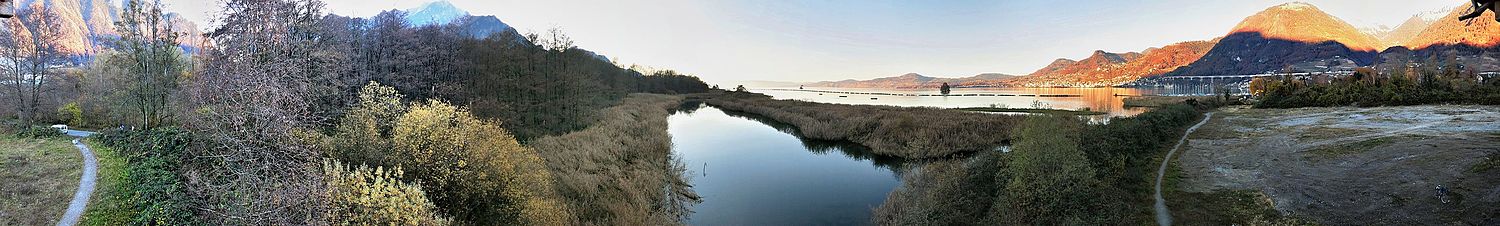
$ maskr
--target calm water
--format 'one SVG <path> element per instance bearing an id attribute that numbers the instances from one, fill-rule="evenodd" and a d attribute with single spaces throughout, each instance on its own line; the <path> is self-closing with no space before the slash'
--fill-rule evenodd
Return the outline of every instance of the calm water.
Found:
<path id="1" fill-rule="evenodd" d="M 853 143 L 810 140 L 798 137 L 794 127 L 756 116 L 709 107 L 698 103 L 686 103 L 668 119 L 676 154 L 688 168 L 688 178 L 694 189 L 705 200 L 692 208 L 694 212 L 688 223 L 694 225 L 868 225 L 872 210 L 882 204 L 887 196 L 899 183 L 899 170 L 905 162 L 894 158 L 873 156 L 863 147 Z M 752 90 L 778 98 L 830 103 L 944 107 L 987 107 L 991 105 L 1019 108 L 1031 107 L 1036 100 L 1047 108 L 1066 109 L 1086 108 L 1109 113 L 1106 117 L 1136 115 L 1147 109 L 1123 108 L 1123 99 L 1128 96 L 1176 94 L 1172 91 L 1118 88 L 1056 89 L 1013 88 L 1009 89 L 957 89 L 953 94 L 1017 94 L 1078 95 L 1074 97 L 919 97 L 875 95 L 824 94 L 796 91 Z M 937 94 L 937 90 L 911 90 L 839 89 L 817 88 L 823 90 L 893 93 Z"/>
<path id="2" fill-rule="evenodd" d="M 1086 109 L 1107 113 L 1111 116 L 1132 116 L 1148 110 L 1143 108 L 1125 108 L 1122 100 L 1131 96 L 1167 94 L 1177 94 L 1164 89 L 1112 88 L 966 88 L 953 90 L 952 95 L 977 94 L 1077 95 L 1068 97 L 1013 97 L 991 96 L 902 96 L 876 95 L 834 94 L 797 91 L 787 91 L 768 89 L 756 89 L 752 91 L 769 95 L 777 99 L 787 99 L 829 103 L 936 107 L 953 108 L 964 107 L 988 107 L 992 105 L 1013 108 L 1029 108 L 1038 101 L 1046 108 L 1073 110 Z M 864 89 L 809 87 L 808 90 L 917 94 L 939 94 L 936 89 L 925 90 L 907 89 Z"/>
<path id="3" fill-rule="evenodd" d="M 703 197 L 703 202 L 695 206 L 689 225 L 868 225 L 872 209 L 879 206 L 899 182 L 897 171 L 901 164 L 900 160 L 870 156 L 864 148 L 853 144 L 806 140 L 795 136 L 792 127 L 752 116 L 722 110 L 693 103 L 669 117 L 669 128 L 676 153 L 688 167 L 688 176 L 694 190 Z"/>

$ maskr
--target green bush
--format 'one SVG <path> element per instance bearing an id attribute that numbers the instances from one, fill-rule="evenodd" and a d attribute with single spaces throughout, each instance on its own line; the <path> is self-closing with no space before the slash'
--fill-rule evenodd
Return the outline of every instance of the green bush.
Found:
<path id="1" fill-rule="evenodd" d="M 1476 71 L 1461 71 L 1453 67 L 1441 70 L 1430 67 L 1410 70 L 1393 70 L 1383 73 L 1376 73 L 1372 70 L 1362 70 L 1354 75 L 1341 78 L 1300 78 L 1289 76 L 1254 79 L 1250 85 L 1252 93 L 1260 97 L 1255 107 L 1270 108 L 1355 106 L 1366 107 L 1454 103 L 1463 104 L 1500 104 L 1500 83 L 1500 79 L 1491 79 L 1481 82 Z"/>
<path id="2" fill-rule="evenodd" d="M 1165 152 L 1186 127 L 1197 121 L 1199 112 L 1193 106 L 1185 104 L 1170 104 L 1133 117 L 1111 119 L 1110 124 L 1090 125 L 1082 121 L 1051 117 L 1031 117 L 1014 130 L 1015 141 L 1011 152 L 983 151 L 968 159 L 931 162 L 906 170 L 901 184 L 874 213 L 874 221 L 880 225 L 1059 225 L 1072 224 L 1095 225 L 1134 225 L 1150 221 L 1150 179 L 1154 178 L 1156 159 Z M 1117 208 L 1122 206 L 1137 206 L 1143 208 Z"/>
<path id="3" fill-rule="evenodd" d="M 58 112 L 58 118 L 66 120 L 68 125 L 77 126 L 83 126 L 87 123 L 85 120 L 84 115 L 82 110 L 77 102 L 70 102 L 59 107 Z"/>
<path id="4" fill-rule="evenodd" d="M 64 138 L 68 137 L 66 134 L 61 132 L 57 129 L 49 127 L 43 126 L 28 126 L 18 129 L 16 129 L 14 135 L 18 137 L 25 138 Z"/>
<path id="5" fill-rule="evenodd" d="M 1010 180 L 1005 182 L 1003 193 L 991 209 L 991 218 L 1010 225 L 1096 225 L 1106 222 L 1109 203 L 1098 188 L 1102 185 L 1096 177 L 1096 170 L 1079 146 L 1078 130 L 1080 125 L 1074 120 L 1051 117 L 1031 117 L 1015 131 L 1018 142 L 1013 146 L 1006 173 Z"/>
<path id="6" fill-rule="evenodd" d="M 104 214 L 102 215 L 128 216 L 128 225 L 187 225 L 194 224 L 195 215 L 184 190 L 184 179 L 179 168 L 182 164 L 182 154 L 194 140 L 190 133 L 174 128 L 161 128 L 147 131 L 108 131 L 91 138 L 125 158 L 125 171 L 123 181 L 110 188 L 112 194 L 100 194 L 110 199 L 121 200 L 131 204 L 119 211 L 125 213 Z"/>

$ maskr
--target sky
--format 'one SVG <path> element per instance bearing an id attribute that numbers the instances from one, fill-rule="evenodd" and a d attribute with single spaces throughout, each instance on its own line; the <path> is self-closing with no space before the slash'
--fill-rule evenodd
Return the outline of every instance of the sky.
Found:
<path id="1" fill-rule="evenodd" d="M 898 0 L 448 0 L 475 15 L 493 15 L 523 32 L 561 28 L 582 48 L 601 53 L 625 65 L 638 64 L 696 75 L 711 83 L 728 85 L 741 81 L 787 81 L 800 82 L 887 77 L 913 72 L 935 77 L 963 77 L 983 73 L 1027 74 L 1059 58 L 1081 59 L 1095 51 L 1128 52 L 1185 41 L 1207 40 L 1222 36 L 1244 18 L 1269 7 L 1289 2 L 1285 0 L 1243 0 L 1221 1 L 1187 0 L 956 0 L 934 1 Z M 1396 26 L 1416 13 L 1463 5 L 1467 0 L 1305 0 L 1357 27 Z M 426 0 L 324 0 L 329 13 L 367 18 L 387 9 L 406 9 L 422 5 Z M 163 0 L 169 9 L 201 24 L 208 24 L 220 0 Z"/>

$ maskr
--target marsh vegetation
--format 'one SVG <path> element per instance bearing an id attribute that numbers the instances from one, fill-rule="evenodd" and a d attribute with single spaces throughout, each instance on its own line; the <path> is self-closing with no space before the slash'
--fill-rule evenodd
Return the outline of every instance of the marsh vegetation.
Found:
<path id="1" fill-rule="evenodd" d="M 796 126 L 802 135 L 809 138 L 834 141 L 847 140 L 867 146 L 876 154 L 918 159 L 943 157 L 960 153 L 993 150 L 1010 140 L 1010 129 L 1025 116 L 984 114 L 947 109 L 815 103 L 791 100 L 775 100 L 763 95 L 745 92 L 727 92 L 713 95 L 699 95 L 705 103 L 723 109 L 751 113 Z"/>

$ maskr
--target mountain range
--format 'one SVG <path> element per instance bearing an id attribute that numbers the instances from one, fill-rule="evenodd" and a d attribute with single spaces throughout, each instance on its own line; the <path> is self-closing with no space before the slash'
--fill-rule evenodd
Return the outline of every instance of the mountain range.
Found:
<path id="1" fill-rule="evenodd" d="M 1469 68 L 1481 71 L 1500 71 L 1500 24 L 1493 20 L 1493 12 L 1487 12 L 1479 19 L 1460 21 L 1456 18 L 1469 10 L 1465 6 L 1414 15 L 1396 27 L 1360 29 L 1307 3 L 1293 2 L 1270 7 L 1244 19 L 1222 37 L 1213 40 L 1184 42 L 1138 52 L 1116 53 L 1097 51 L 1083 60 L 1059 59 L 1027 75 L 994 80 L 964 79 L 972 86 L 1089 87 L 1125 85 L 1143 78 L 1158 76 L 1221 75 L 1257 74 L 1284 71 L 1340 71 L 1363 67 L 1386 69 L 1447 57 L 1453 58 Z M 813 86 L 882 88 L 902 88 L 925 87 L 940 79 L 924 79 L 907 75 L 862 81 L 852 80 L 822 82 L 807 84 Z"/>
<path id="2" fill-rule="evenodd" d="M 513 27 L 505 23 L 493 15 L 484 15 L 480 16 L 472 15 L 467 11 L 460 8 L 445 0 L 438 0 L 429 2 L 415 8 L 402 10 L 405 14 L 405 20 L 409 25 L 418 26 L 456 24 L 475 38 L 486 38 L 497 34 L 506 37 L 515 37 L 517 42 L 530 44 L 528 40 Z M 601 61 L 611 62 L 606 56 L 584 49 L 577 49 Z"/>
<path id="3" fill-rule="evenodd" d="M 74 63 L 83 63 L 88 59 L 106 49 L 110 40 L 118 38 L 115 26 L 115 22 L 119 20 L 119 12 L 125 6 L 119 5 L 112 5 L 111 0 L 22 0 L 14 3 L 18 11 L 25 9 L 38 9 L 42 7 L 48 7 L 57 14 L 60 27 L 58 43 L 62 51 L 73 55 L 80 56 Z M 179 45 L 184 51 L 195 52 L 208 44 L 196 24 L 183 18 L 177 13 L 165 13 L 164 16 L 169 24 L 175 31 L 183 33 L 178 38 Z"/>
<path id="4" fill-rule="evenodd" d="M 926 88 L 937 88 L 946 83 L 952 86 L 965 87 L 985 86 L 1010 80 L 1018 76 L 993 73 L 980 74 L 968 77 L 956 78 L 945 78 L 929 77 L 914 73 L 909 73 L 903 75 L 862 81 L 858 80 L 829 81 L 806 84 L 807 86 L 820 87 L 857 88 L 901 88 L 905 89 Z"/>
<path id="5" fill-rule="evenodd" d="M 457 24 L 474 37 L 479 38 L 500 34 L 518 38 L 518 41 L 525 41 L 522 35 L 514 28 L 492 15 L 484 15 L 480 16 L 472 15 L 467 11 L 460 8 L 445 0 L 439 0 L 426 3 L 414 8 L 399 10 L 405 13 L 404 19 L 411 26 L 421 26 L 436 25 Z"/>

